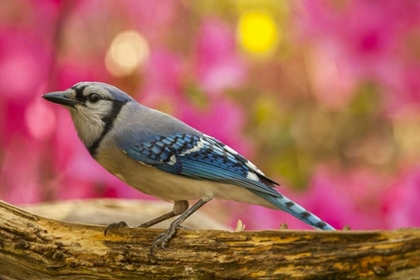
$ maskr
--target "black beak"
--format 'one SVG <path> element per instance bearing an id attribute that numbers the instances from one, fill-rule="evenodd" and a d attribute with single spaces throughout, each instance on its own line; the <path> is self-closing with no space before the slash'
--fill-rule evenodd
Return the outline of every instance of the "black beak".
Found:
<path id="1" fill-rule="evenodd" d="M 69 97 L 67 91 L 62 91 L 60 92 L 53 92 L 45 94 L 42 97 L 51 102 L 74 108 L 76 104 L 80 104 L 80 102 Z"/>

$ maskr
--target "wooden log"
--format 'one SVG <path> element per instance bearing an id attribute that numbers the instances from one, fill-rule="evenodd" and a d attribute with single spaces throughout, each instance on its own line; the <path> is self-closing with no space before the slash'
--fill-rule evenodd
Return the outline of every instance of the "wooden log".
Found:
<path id="1" fill-rule="evenodd" d="M 14 279 L 252 279 L 403 279 L 420 279 L 420 229 L 407 229 L 391 231 L 344 231 L 328 232 L 283 230 L 275 231 L 256 231 L 234 232 L 211 230 L 179 230 L 174 239 L 168 243 L 168 250 L 157 249 L 153 258 L 149 253 L 150 245 L 162 230 L 158 229 L 125 228 L 103 237 L 104 226 L 70 223 L 41 217 L 0 201 L 0 275 Z"/>

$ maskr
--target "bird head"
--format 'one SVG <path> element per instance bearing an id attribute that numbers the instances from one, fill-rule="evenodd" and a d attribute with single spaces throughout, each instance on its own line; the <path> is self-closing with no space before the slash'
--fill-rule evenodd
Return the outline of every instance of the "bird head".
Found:
<path id="1" fill-rule="evenodd" d="M 48 93 L 42 96 L 48 101 L 62 105 L 69 109 L 73 121 L 79 137 L 88 149 L 102 136 L 109 130 L 122 107 L 125 103 L 134 101 L 131 97 L 122 91 L 115 87 L 107 84 L 96 82 L 81 82 L 64 91 Z"/>

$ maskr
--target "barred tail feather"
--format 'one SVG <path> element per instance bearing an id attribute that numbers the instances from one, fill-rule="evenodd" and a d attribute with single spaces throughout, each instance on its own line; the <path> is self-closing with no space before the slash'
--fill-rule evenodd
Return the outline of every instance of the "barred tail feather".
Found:
<path id="1" fill-rule="evenodd" d="M 278 197 L 273 196 L 268 194 L 256 191 L 253 191 L 254 193 L 268 201 L 280 209 L 294 216 L 312 227 L 317 230 L 336 230 L 332 226 L 325 222 L 315 215 L 305 209 L 296 203 L 286 197 L 282 195 Z"/>

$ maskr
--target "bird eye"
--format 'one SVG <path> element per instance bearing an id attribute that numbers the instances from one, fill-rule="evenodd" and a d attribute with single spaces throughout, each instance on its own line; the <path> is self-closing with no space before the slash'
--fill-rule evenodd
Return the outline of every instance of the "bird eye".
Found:
<path id="1" fill-rule="evenodd" d="M 95 103 L 98 101 L 99 101 L 100 97 L 98 94 L 94 93 L 93 93 L 89 95 L 88 94 L 88 98 L 90 102 Z"/>

